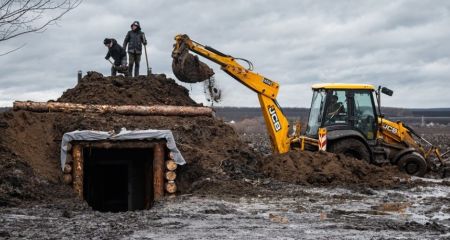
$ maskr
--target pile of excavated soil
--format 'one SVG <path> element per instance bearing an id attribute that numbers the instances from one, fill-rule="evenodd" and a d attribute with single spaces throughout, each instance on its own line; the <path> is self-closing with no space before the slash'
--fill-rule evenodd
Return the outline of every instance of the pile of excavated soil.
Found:
<path id="1" fill-rule="evenodd" d="M 30 193 L 22 198 L 34 200 L 43 198 L 42 194 L 38 196 L 33 193 L 42 191 L 43 186 L 38 188 L 28 187 L 39 181 L 46 181 L 50 191 L 54 183 L 61 183 L 60 154 L 60 143 L 64 133 L 77 130 L 119 131 L 122 127 L 129 130 L 144 129 L 168 129 L 172 131 L 178 146 L 187 162 L 185 166 L 179 168 L 177 180 L 181 192 L 190 189 L 190 184 L 203 178 L 208 177 L 245 174 L 250 175 L 254 174 L 251 167 L 256 165 L 257 155 L 242 144 L 233 128 L 223 122 L 212 117 L 205 117 L 129 116 L 113 114 L 77 113 L 60 113 L 56 112 L 40 113 L 25 111 L 8 111 L 0 115 L 0 124 L 5 127 L 0 127 L 0 153 L 13 153 L 11 164 L 23 165 L 22 171 L 27 173 L 22 177 L 21 172 L 11 173 L 11 167 L 0 166 L 0 179 L 4 180 L 0 185 L 14 185 L 16 181 L 25 183 L 16 185 L 12 189 L 8 187 L 0 188 L 0 197 L 6 206 L 15 203 L 13 196 L 16 190 Z M 183 87 L 176 85 L 173 80 L 167 79 L 160 75 L 148 77 L 129 78 L 117 77 L 103 77 L 96 73 L 91 73 L 82 79 L 78 85 L 64 93 L 58 101 L 67 101 L 80 103 L 105 104 L 163 104 L 196 105 L 194 101 L 189 98 L 188 91 Z M 18 180 L 8 180 L 11 174 L 16 175 Z M 0 160 L 2 163 L 7 162 L 3 156 Z M 38 176 L 27 180 L 28 176 Z M 116 82 L 122 82 L 118 87 Z M 129 92 L 131 97 L 126 97 Z"/>
<path id="2" fill-rule="evenodd" d="M 130 78 L 121 76 L 115 77 L 105 77 L 101 74 L 96 72 L 89 72 L 75 87 L 64 92 L 62 96 L 56 101 L 61 102 L 66 102 L 88 104 L 130 105 L 167 105 L 194 106 L 198 104 L 190 98 L 187 89 L 177 84 L 173 79 L 167 78 L 164 74 L 160 74 L 149 76 L 139 76 L 134 78 Z"/>
<path id="3" fill-rule="evenodd" d="M 282 181 L 300 184 L 309 184 L 318 186 L 349 185 L 361 185 L 378 188 L 381 187 L 389 187 L 399 183 L 400 178 L 406 179 L 408 176 L 400 172 L 396 166 L 376 166 L 363 161 L 340 154 L 338 155 L 325 152 L 308 152 L 291 152 L 282 155 L 276 154 L 264 158 L 262 164 L 262 171 L 269 176 Z"/>
<path id="4" fill-rule="evenodd" d="M 122 127 L 129 130 L 146 129 L 168 129 L 172 131 L 178 146 L 188 164 L 177 170 L 177 181 L 181 192 L 196 191 L 196 185 L 207 179 L 222 179 L 224 184 L 217 185 L 216 193 L 225 192 L 224 188 L 235 189 L 236 182 L 244 178 L 251 179 L 270 177 L 284 181 L 303 184 L 328 185 L 367 184 L 371 186 L 387 186 L 394 183 L 398 173 L 390 168 L 381 168 L 356 160 L 324 153 L 297 153 L 293 152 L 283 155 L 274 155 L 264 158 L 243 144 L 234 129 L 220 120 L 210 117 L 127 116 L 116 114 L 76 113 L 60 113 L 56 112 L 40 113 L 25 111 L 8 111 L 0 114 L 0 205 L 15 205 L 18 201 L 29 200 L 52 199 L 58 196 L 69 196 L 70 187 L 63 187 L 61 180 L 60 157 L 60 143 L 64 133 L 77 130 L 119 131 Z M 116 77 L 103 77 L 100 73 L 90 72 L 73 88 L 66 91 L 57 101 L 90 104 L 126 104 L 145 105 L 162 104 L 192 106 L 198 105 L 188 96 L 188 90 L 162 75 L 132 78 Z"/>

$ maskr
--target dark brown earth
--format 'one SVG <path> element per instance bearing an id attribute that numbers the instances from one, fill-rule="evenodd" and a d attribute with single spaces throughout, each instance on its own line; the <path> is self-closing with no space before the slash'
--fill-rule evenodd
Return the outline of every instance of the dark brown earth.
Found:
<path id="1" fill-rule="evenodd" d="M 214 75 L 214 71 L 206 64 L 200 61 L 198 57 L 191 54 L 188 48 L 184 42 L 179 42 L 176 44 L 179 44 L 178 48 L 173 51 L 172 54 L 173 61 L 172 62 L 172 68 L 173 72 L 178 79 L 183 82 L 192 83 L 201 82 L 206 80 L 210 78 Z M 182 37 L 188 38 L 185 34 Z"/>
<path id="2" fill-rule="evenodd" d="M 275 154 L 265 157 L 262 164 L 262 172 L 266 175 L 282 181 L 300 184 L 309 184 L 326 186 L 341 185 L 358 185 L 378 188 L 381 187 L 392 187 L 400 182 L 400 178 L 407 179 L 408 176 L 398 171 L 398 168 L 394 166 L 385 166 L 381 167 L 373 165 L 357 159 L 347 157 L 341 154 L 338 155 L 325 152 L 305 152 L 291 152 L 281 155 Z"/>
<path id="3" fill-rule="evenodd" d="M 57 101 L 60 102 L 67 102 L 87 104 L 100 104 L 123 105 L 155 105 L 160 104 L 167 105 L 196 106 L 198 104 L 190 98 L 187 89 L 179 85 L 172 79 L 168 78 L 163 74 L 157 74 L 150 77 L 144 76 L 139 76 L 134 78 L 130 78 L 121 76 L 115 77 L 105 77 L 101 74 L 96 72 L 89 72 L 74 88 L 66 90 L 63 94 Z"/>
<path id="4" fill-rule="evenodd" d="M 0 115 L 0 158 L 0 205 L 16 205 L 25 200 L 53 201 L 58 197 L 71 197 L 71 191 L 61 183 L 60 156 L 60 141 L 64 133 L 76 130 L 85 130 L 118 131 L 124 127 L 130 130 L 141 129 L 168 129 L 172 130 L 178 146 L 187 162 L 185 166 L 179 168 L 177 180 L 181 193 L 196 191 L 220 195 L 226 193 L 246 192 L 254 195 L 258 194 L 248 182 L 241 183 L 243 178 L 255 181 L 269 177 L 282 181 L 311 185 L 367 185 L 375 188 L 395 185 L 397 181 L 398 172 L 393 168 L 384 168 L 373 166 L 361 161 L 331 154 L 319 153 L 291 153 L 284 155 L 274 155 L 265 158 L 242 143 L 234 129 L 220 120 L 210 117 L 129 116 L 110 114 L 78 113 L 38 113 L 23 111 L 8 111 Z M 188 96 L 188 90 L 162 75 L 153 75 L 149 77 L 126 78 L 122 77 L 104 77 L 100 74 L 91 72 L 86 76 L 72 89 L 67 90 L 57 101 L 91 104 L 135 104 L 142 105 L 163 104 L 193 106 L 198 105 Z M 206 178 L 214 180 L 204 182 Z"/>

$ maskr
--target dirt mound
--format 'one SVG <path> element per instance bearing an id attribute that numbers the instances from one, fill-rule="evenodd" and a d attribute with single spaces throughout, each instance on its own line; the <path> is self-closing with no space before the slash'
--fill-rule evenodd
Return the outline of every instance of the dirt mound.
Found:
<path id="1" fill-rule="evenodd" d="M 15 205 L 23 199 L 35 199 L 37 198 L 28 190 L 33 188 L 36 182 L 31 179 L 35 177 L 31 168 L 28 164 L 19 158 L 13 153 L 2 147 L 0 147 L 0 169 L 2 169 L 0 176 L 0 206 Z"/>
<path id="2" fill-rule="evenodd" d="M 291 152 L 283 155 L 276 154 L 264 158 L 262 164 L 262 171 L 269 176 L 282 181 L 300 184 L 325 185 L 339 185 L 343 186 L 350 185 L 365 185 L 371 187 L 388 187 L 394 185 L 399 182 L 399 178 L 408 178 L 408 176 L 399 172 L 397 168 L 393 166 L 385 166 L 381 167 L 373 165 L 357 159 L 347 157 L 343 155 L 339 155 L 323 152 Z"/>
<path id="3" fill-rule="evenodd" d="M 60 153 L 60 145 L 63 134 L 71 131 L 80 130 L 119 131 L 122 127 L 130 130 L 143 129 L 168 129 L 172 131 L 178 146 L 187 162 L 185 166 L 179 168 L 177 181 L 181 192 L 190 189 L 191 183 L 205 177 L 229 175 L 236 176 L 237 174 L 250 173 L 255 169 L 257 154 L 244 147 L 232 127 L 212 117 L 127 116 L 114 114 L 78 113 L 60 113 L 56 112 L 42 113 L 23 111 L 8 111 L 0 114 L 0 145 L 11 154 L 11 162 L 1 155 L 0 160 L 4 164 L 0 165 L 0 177 L 8 178 L 12 168 L 7 164 L 21 166 L 27 171 L 26 176 L 35 176 L 39 178 L 21 178 L 16 181 L 21 182 L 30 186 L 26 191 L 31 194 L 41 191 L 41 187 L 33 187 L 41 181 L 46 181 L 50 184 L 61 184 Z M 173 80 L 167 79 L 162 75 L 157 75 L 150 77 L 127 78 L 119 77 L 104 77 L 96 73 L 89 73 L 75 88 L 67 90 L 58 101 L 66 101 L 80 103 L 111 104 L 162 104 L 197 105 L 190 97 L 186 89 L 177 85 Z M 9 190 L 0 192 L 0 197 L 5 204 L 14 204 Z M 36 197 L 25 195 L 20 198 L 32 200 L 45 197 L 53 198 L 52 194 L 43 193 Z M 133 93 L 130 97 L 126 97 L 126 93 Z M 13 190 L 22 188 L 13 186 Z"/>
<path id="4" fill-rule="evenodd" d="M 114 77 L 105 77 L 101 74 L 96 72 L 88 72 L 75 87 L 64 92 L 62 96 L 56 101 L 61 102 L 66 102 L 88 104 L 132 105 L 156 105 L 160 104 L 167 105 L 194 106 L 199 105 L 190 98 L 187 89 L 179 85 L 172 79 L 168 78 L 163 74 L 157 74 L 149 76 L 127 77 L 120 76 Z"/>
<path id="5" fill-rule="evenodd" d="M 30 200 L 38 201 L 46 199 L 49 197 L 60 198 L 74 197 L 74 193 L 69 187 L 56 183 L 51 183 L 44 178 L 36 174 L 31 166 L 19 156 L 0 146 L 0 206 L 13 206 L 20 205 L 23 201 Z"/>

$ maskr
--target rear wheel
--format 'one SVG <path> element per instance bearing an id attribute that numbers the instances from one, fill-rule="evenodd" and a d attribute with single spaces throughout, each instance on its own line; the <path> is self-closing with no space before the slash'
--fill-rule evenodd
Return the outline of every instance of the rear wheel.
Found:
<path id="1" fill-rule="evenodd" d="M 330 148 L 330 152 L 332 152 L 338 154 L 343 154 L 346 156 L 353 157 L 367 162 L 370 163 L 370 154 L 367 148 L 364 143 L 363 143 L 359 140 L 351 138 L 352 139 L 345 139 L 339 140 L 331 144 Z"/>
<path id="2" fill-rule="evenodd" d="M 400 170 L 405 172 L 410 175 L 421 177 L 423 177 L 427 171 L 427 164 L 425 160 L 419 153 L 415 152 L 411 152 L 404 155 L 400 158 L 397 164 Z"/>

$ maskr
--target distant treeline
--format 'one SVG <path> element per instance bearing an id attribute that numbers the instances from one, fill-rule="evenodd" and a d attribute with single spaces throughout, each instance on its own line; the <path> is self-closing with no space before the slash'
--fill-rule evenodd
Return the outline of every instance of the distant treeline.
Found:
<path id="1" fill-rule="evenodd" d="M 386 107 L 381 109 L 386 117 L 412 117 L 416 118 L 425 117 L 450 117 L 450 108 L 441 108 L 419 109 L 412 109 L 398 108 Z M 262 117 L 261 110 L 260 108 L 252 107 L 215 107 L 216 115 L 221 118 L 227 121 L 233 120 L 237 121 L 248 118 L 255 118 Z M 298 118 L 303 119 L 307 119 L 309 112 L 309 108 L 282 108 L 284 114 L 290 119 L 294 119 Z"/>
<path id="2" fill-rule="evenodd" d="M 0 107 L 0 112 L 4 112 L 12 108 L 8 107 Z"/>
<path id="3" fill-rule="evenodd" d="M 226 121 L 230 121 L 232 120 L 239 121 L 245 119 L 262 117 L 261 109 L 254 107 L 215 107 L 214 109 L 218 117 L 222 118 Z M 307 118 L 309 113 L 309 109 L 305 108 L 283 108 L 282 110 L 285 115 L 290 119 L 300 118 L 303 119 Z"/>

